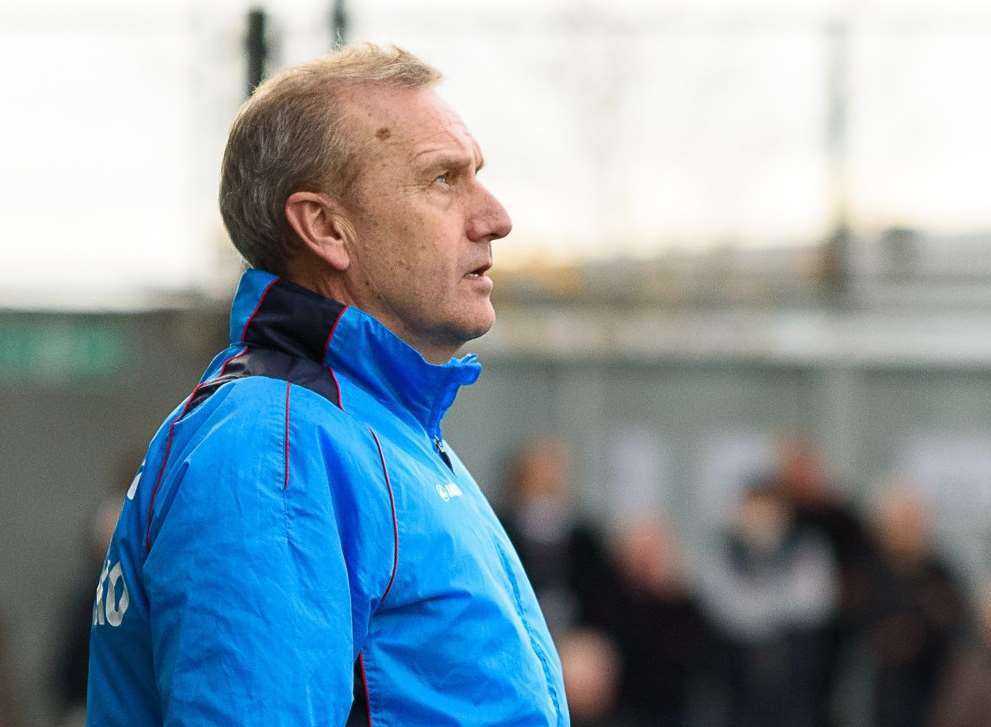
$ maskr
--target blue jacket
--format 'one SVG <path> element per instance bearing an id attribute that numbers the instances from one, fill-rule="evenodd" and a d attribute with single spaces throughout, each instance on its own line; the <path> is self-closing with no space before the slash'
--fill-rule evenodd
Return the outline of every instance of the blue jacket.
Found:
<path id="1" fill-rule="evenodd" d="M 355 689 L 364 692 L 375 727 L 467 725 L 562 726 L 569 725 L 559 661 L 530 585 L 503 530 L 470 474 L 442 437 L 439 424 L 461 385 L 474 383 L 481 370 L 472 355 L 435 366 L 366 314 L 312 293 L 266 273 L 251 270 L 243 276 L 233 303 L 230 346 L 214 359 L 194 391 L 162 424 L 127 495 L 96 591 L 91 636 L 88 724 L 94 727 L 162 725 L 344 725 Z"/>

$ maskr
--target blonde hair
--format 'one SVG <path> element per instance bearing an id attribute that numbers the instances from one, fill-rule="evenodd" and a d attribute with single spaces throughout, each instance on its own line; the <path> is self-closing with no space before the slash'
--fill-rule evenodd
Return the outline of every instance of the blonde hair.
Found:
<path id="1" fill-rule="evenodd" d="M 250 266 L 284 275 L 294 238 L 285 217 L 285 203 L 291 193 L 305 189 L 346 196 L 359 170 L 357 163 L 358 147 L 346 122 L 342 91 L 357 84 L 374 83 L 410 88 L 431 86 L 442 78 L 440 72 L 401 48 L 377 46 L 371 43 L 345 47 L 309 63 L 288 68 L 258 86 L 237 114 L 231 128 L 222 164 L 219 201 L 222 218 L 234 245 Z"/>

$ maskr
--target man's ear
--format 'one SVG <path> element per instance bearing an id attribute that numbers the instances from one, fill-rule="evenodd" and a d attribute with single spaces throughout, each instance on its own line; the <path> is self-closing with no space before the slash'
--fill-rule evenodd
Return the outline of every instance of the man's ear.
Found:
<path id="1" fill-rule="evenodd" d="M 326 194 L 313 192 L 295 192 L 288 197 L 284 208 L 287 221 L 301 242 L 309 252 L 323 260 L 333 269 L 340 272 L 347 270 L 350 265 L 349 249 L 353 240 L 354 230 L 335 199 Z"/>

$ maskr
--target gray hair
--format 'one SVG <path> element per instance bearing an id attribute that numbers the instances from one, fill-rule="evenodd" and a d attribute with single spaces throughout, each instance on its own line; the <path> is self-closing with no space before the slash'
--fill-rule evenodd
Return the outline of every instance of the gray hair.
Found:
<path id="1" fill-rule="evenodd" d="M 232 125 L 223 157 L 219 201 L 222 217 L 233 244 L 250 266 L 284 275 L 296 239 L 285 217 L 285 202 L 292 193 L 303 190 L 321 191 L 340 196 L 347 194 L 359 170 L 356 160 L 358 148 L 347 126 L 341 91 L 358 84 L 377 83 L 409 88 L 428 87 L 441 79 L 441 73 L 405 50 L 395 47 L 380 47 L 369 43 L 345 47 L 311 62 L 286 69 L 260 85 L 240 109 Z"/>

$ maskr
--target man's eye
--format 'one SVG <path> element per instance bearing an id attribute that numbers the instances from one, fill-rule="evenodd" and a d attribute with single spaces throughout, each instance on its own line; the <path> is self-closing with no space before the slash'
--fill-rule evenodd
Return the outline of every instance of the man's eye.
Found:
<path id="1" fill-rule="evenodd" d="M 438 182 L 444 185 L 449 185 L 450 183 L 449 176 L 449 172 L 445 172 L 437 176 L 434 180 L 435 183 Z"/>

